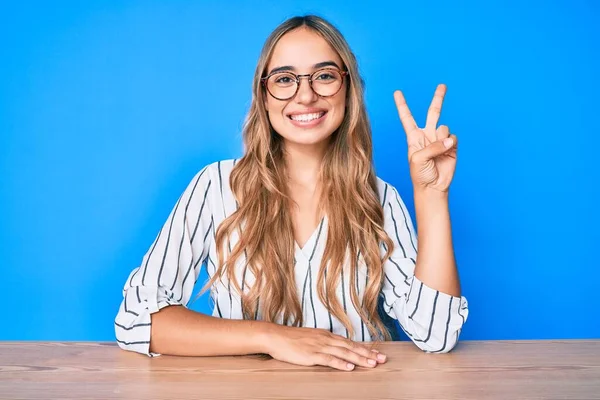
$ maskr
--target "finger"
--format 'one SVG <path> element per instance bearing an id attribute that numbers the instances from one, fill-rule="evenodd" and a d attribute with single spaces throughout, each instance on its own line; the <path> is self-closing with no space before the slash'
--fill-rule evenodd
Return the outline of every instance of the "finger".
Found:
<path id="1" fill-rule="evenodd" d="M 351 371 L 355 368 L 354 364 L 337 357 L 331 354 L 325 353 L 317 353 L 317 357 L 316 364 L 319 365 L 332 367 L 332 368 L 344 371 Z"/>
<path id="2" fill-rule="evenodd" d="M 407 136 L 409 136 L 418 128 L 405 99 L 401 91 L 398 90 L 394 92 L 394 98 L 400 119 L 404 129 Z"/>
<path id="3" fill-rule="evenodd" d="M 375 350 L 369 348 L 369 347 L 356 342 L 349 339 L 344 338 L 343 340 L 339 342 L 334 344 L 348 349 L 362 356 L 367 358 L 376 360 L 378 362 L 383 362 L 387 359 L 385 355 Z"/>
<path id="4" fill-rule="evenodd" d="M 380 363 L 385 363 L 387 360 L 387 356 L 374 349 L 373 350 L 370 350 L 375 353 L 375 356 L 379 364 Z"/>
<path id="5" fill-rule="evenodd" d="M 458 143 L 458 139 L 456 135 L 452 134 L 449 135 L 449 136 L 453 141 L 451 148 L 451 150 L 455 151 L 457 149 Z"/>
<path id="6" fill-rule="evenodd" d="M 423 149 L 417 152 L 413 155 L 412 160 L 417 163 L 421 163 L 434 158 L 443 154 L 449 152 L 453 151 L 455 146 L 457 142 L 455 136 L 451 135 L 450 137 L 432 143 Z"/>
<path id="7" fill-rule="evenodd" d="M 449 137 L 453 139 L 453 144 L 450 150 L 447 154 L 455 158 L 456 158 L 458 143 L 458 138 L 455 136 L 457 135 L 450 134 L 450 136 Z"/>
<path id="8" fill-rule="evenodd" d="M 442 140 L 450 136 L 449 128 L 448 127 L 444 125 L 441 125 L 437 128 L 436 133 L 436 140 Z"/>
<path id="9" fill-rule="evenodd" d="M 447 88 L 445 84 L 441 84 L 437 86 L 437 87 L 435 92 L 427 114 L 425 130 L 431 132 L 435 132 L 438 121 L 441 113 L 444 97 L 446 93 Z"/>
<path id="10" fill-rule="evenodd" d="M 353 364 L 368 368 L 376 367 L 377 363 L 376 358 L 370 358 L 359 354 L 349 349 L 344 347 L 334 346 L 326 346 L 322 351 L 323 353 L 330 354 L 337 358 L 342 359 Z"/>
<path id="11" fill-rule="evenodd" d="M 367 358 L 376 360 L 378 363 L 382 363 L 386 361 L 386 356 L 378 351 L 374 349 L 370 346 L 345 338 L 341 346 L 347 348 L 352 351 L 362 356 Z"/>

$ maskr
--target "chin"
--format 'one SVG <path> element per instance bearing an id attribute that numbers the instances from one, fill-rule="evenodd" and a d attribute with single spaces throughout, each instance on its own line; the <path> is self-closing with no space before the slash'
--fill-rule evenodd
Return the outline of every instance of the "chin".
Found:
<path id="1" fill-rule="evenodd" d="M 322 130 L 314 130 L 308 129 L 304 130 L 300 129 L 295 129 L 287 132 L 285 135 L 280 135 L 288 142 L 307 145 L 311 145 L 316 144 L 329 140 L 333 132 L 326 131 Z"/>

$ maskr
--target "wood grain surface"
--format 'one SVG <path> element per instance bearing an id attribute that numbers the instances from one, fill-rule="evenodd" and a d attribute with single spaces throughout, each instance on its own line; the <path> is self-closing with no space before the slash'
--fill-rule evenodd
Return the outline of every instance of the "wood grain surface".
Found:
<path id="1" fill-rule="evenodd" d="M 0 399 L 277 399 L 281 398 L 302 399 L 522 399 L 600 399 L 600 340 L 574 340 L 560 341 L 546 340 L 542 341 L 461 341 L 452 352 L 445 354 L 426 354 L 409 342 L 391 342 L 379 344 L 378 348 L 388 356 L 388 362 L 373 369 L 358 368 L 350 372 L 337 371 L 323 367 L 301 367 L 258 356 L 218 357 L 177 357 L 164 355 L 154 358 L 121 350 L 113 343 L 85 342 L 0 342 Z"/>

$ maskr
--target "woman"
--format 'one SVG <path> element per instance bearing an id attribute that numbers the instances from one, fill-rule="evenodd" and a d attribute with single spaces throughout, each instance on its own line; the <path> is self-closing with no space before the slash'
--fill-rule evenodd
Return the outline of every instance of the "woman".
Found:
<path id="1" fill-rule="evenodd" d="M 445 90 L 443 84 L 437 88 L 424 129 L 417 128 L 401 92 L 394 95 L 408 141 L 410 167 L 420 239 L 418 244 L 412 221 L 396 189 L 376 176 L 372 162 L 371 133 L 363 99 L 363 87 L 355 58 L 339 31 L 319 16 L 293 17 L 279 26 L 266 41 L 255 73 L 252 104 L 244 126 L 245 155 L 240 159 L 219 161 L 203 167 L 185 190 L 140 266 L 132 271 L 125 284 L 123 301 L 115 321 L 116 338 L 121 348 L 152 356 L 163 354 L 197 356 L 266 353 L 276 359 L 302 365 L 324 365 L 343 370 L 376 366 L 387 357 L 361 342 L 390 339 L 390 333 L 380 317 L 393 317 L 417 346 L 427 352 L 448 352 L 454 347 L 468 314 L 466 298 L 462 297 L 453 253 L 447 193 L 456 165 L 456 139 L 444 125 L 436 129 Z M 214 309 L 211 317 L 186 308 L 202 265 L 207 266 Z M 379 299 L 383 299 L 382 316 L 378 312 Z"/>

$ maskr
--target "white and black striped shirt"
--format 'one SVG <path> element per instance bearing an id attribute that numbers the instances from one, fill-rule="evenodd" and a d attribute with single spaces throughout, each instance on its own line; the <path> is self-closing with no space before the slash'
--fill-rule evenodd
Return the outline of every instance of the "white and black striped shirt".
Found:
<path id="1" fill-rule="evenodd" d="M 151 314 L 168 305 L 187 305 L 192 295 L 202 265 L 206 265 L 209 276 L 215 272 L 215 233 L 220 223 L 236 209 L 237 205 L 228 183 L 230 173 L 237 160 L 230 159 L 212 163 L 198 172 L 179 199 L 152 245 L 144 256 L 140 265 L 131 272 L 124 285 L 122 302 L 115 320 L 116 339 L 121 348 L 152 356 L 160 355 L 149 351 L 151 328 Z M 418 347 L 427 352 L 447 352 L 455 346 L 468 315 L 468 305 L 464 296 L 456 297 L 430 288 L 413 275 L 417 253 L 417 239 L 412 221 L 403 201 L 394 187 L 378 178 L 378 189 L 385 217 L 384 228 L 395 244 L 394 252 L 384 265 L 385 277 L 382 289 L 385 313 L 398 321 L 404 331 Z M 329 313 L 316 294 L 316 284 L 320 262 L 326 243 L 328 220 L 326 215 L 302 249 L 296 242 L 295 257 L 295 275 L 298 295 L 301 300 L 304 326 L 330 329 L 333 333 L 348 337 L 348 333 L 342 324 Z M 212 315 L 224 318 L 242 319 L 242 310 L 240 298 L 224 277 L 222 282 L 216 283 L 211 290 L 214 305 Z M 341 277 L 337 293 L 352 323 L 355 334 L 352 339 L 358 341 L 371 341 L 369 333 L 350 300 L 348 268 Z M 254 281 L 241 256 L 236 265 L 236 274 L 243 289 L 247 291 Z M 358 271 L 358 293 L 360 299 L 367 280 L 364 267 Z M 231 247 L 235 245 L 237 238 L 235 233 L 231 239 Z M 381 244 L 382 255 L 386 248 Z"/>

